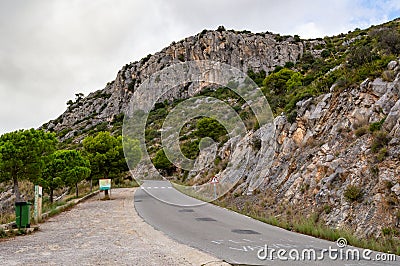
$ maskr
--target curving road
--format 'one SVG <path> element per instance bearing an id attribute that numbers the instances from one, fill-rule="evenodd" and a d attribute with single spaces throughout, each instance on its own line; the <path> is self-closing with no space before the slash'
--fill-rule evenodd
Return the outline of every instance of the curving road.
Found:
<path id="1" fill-rule="evenodd" d="M 364 250 L 351 247 L 340 249 L 335 242 L 331 242 L 292 232 L 257 221 L 248 217 L 207 203 L 199 206 L 190 207 L 190 205 L 200 205 L 201 201 L 187 196 L 174 189 L 168 181 L 145 181 L 135 195 L 135 207 L 139 215 L 148 223 L 177 241 L 209 253 L 232 264 L 255 265 L 375 265 L 399 265 L 400 258 L 395 256 L 396 261 L 386 262 L 375 260 L 387 256 L 387 254 L 370 253 Z M 305 260 L 294 260 L 289 258 L 289 253 L 293 256 L 297 256 L 297 251 L 300 258 L 304 256 Z M 325 259 L 316 261 L 307 259 L 310 255 L 313 259 L 314 250 L 316 257 Z M 268 248 L 268 254 L 259 251 L 265 251 L 265 244 Z M 360 254 L 360 260 L 357 260 L 357 254 Z M 283 253 L 278 256 L 278 250 Z M 364 260 L 363 252 L 366 252 Z M 331 252 L 329 258 L 329 248 Z M 347 256 L 351 260 L 346 260 Z"/>

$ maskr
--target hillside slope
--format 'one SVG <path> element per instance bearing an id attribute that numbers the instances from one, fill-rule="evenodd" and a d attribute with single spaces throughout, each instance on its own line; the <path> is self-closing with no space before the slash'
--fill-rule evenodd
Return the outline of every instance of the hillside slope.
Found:
<path id="1" fill-rule="evenodd" d="M 300 41 L 296 42 L 293 37 L 284 38 L 270 33 L 256 34 L 245 32 L 237 32 L 225 31 L 206 31 L 172 44 L 168 47 L 153 55 L 149 55 L 139 61 L 125 65 L 118 73 L 115 80 L 107 84 L 105 88 L 90 94 L 85 98 L 79 98 L 69 106 L 68 110 L 56 119 L 51 121 L 43 126 L 46 130 L 62 132 L 61 140 L 64 140 L 91 130 L 101 123 L 108 122 L 110 125 L 117 115 L 125 112 L 136 88 L 147 78 L 152 74 L 168 66 L 182 61 L 199 60 L 211 60 L 229 64 L 246 72 L 250 69 L 257 71 L 263 70 L 269 72 L 277 66 L 282 66 L 287 62 L 295 62 L 302 56 L 304 49 L 304 43 Z M 319 41 L 310 41 L 311 45 Z M 177 99 L 181 95 L 176 95 Z"/>
<path id="2" fill-rule="evenodd" d="M 234 170 L 231 166 L 241 160 L 241 156 L 249 156 L 250 162 L 246 175 L 225 200 L 237 208 L 256 210 L 283 220 L 301 216 L 313 216 L 313 219 L 335 228 L 349 228 L 364 236 L 377 236 L 389 233 L 399 235 L 400 207 L 400 46 L 399 19 L 391 22 L 364 30 L 357 29 L 347 34 L 313 40 L 307 40 L 268 33 L 257 33 L 227 31 L 220 27 L 217 31 L 206 31 L 185 39 L 139 61 L 125 65 L 118 73 L 116 78 L 103 89 L 71 102 L 67 111 L 58 118 L 47 123 L 42 128 L 56 132 L 65 145 L 77 146 L 86 135 L 107 129 L 120 135 L 123 117 L 138 86 L 152 74 L 177 62 L 207 59 L 229 64 L 246 72 L 261 86 L 276 116 L 274 121 L 276 129 L 272 141 L 269 137 L 268 126 L 258 128 L 255 123 L 249 122 L 248 133 L 242 140 L 221 140 L 217 152 L 218 156 L 205 171 L 186 173 L 173 168 L 166 172 L 174 178 L 191 185 L 204 183 L 214 175 L 225 176 Z M 150 157 L 154 158 L 160 150 L 160 132 L 163 119 L 174 106 L 174 101 L 195 95 L 178 91 L 174 94 L 161 97 L 154 111 L 149 129 L 148 148 Z M 215 88 L 202 88 L 202 95 L 217 95 L 234 106 L 244 116 L 244 107 L 235 97 Z M 184 138 L 182 144 L 187 146 L 189 155 L 198 155 L 197 141 Z M 184 134 L 194 138 L 195 126 L 194 122 Z M 234 153 L 237 142 L 241 148 L 241 153 Z"/>

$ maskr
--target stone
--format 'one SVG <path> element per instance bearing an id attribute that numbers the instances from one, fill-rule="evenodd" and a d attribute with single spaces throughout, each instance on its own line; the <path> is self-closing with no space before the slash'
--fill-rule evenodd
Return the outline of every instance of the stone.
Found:
<path id="1" fill-rule="evenodd" d="M 297 123 L 296 122 L 292 124 L 289 130 L 289 134 L 293 134 L 293 133 L 297 128 Z"/>
<path id="2" fill-rule="evenodd" d="M 370 82 L 369 78 L 368 78 L 364 80 L 360 85 L 361 92 L 366 92 L 367 89 Z"/>
<path id="3" fill-rule="evenodd" d="M 394 70 L 397 65 L 397 61 L 393 61 L 395 60 L 391 61 L 390 61 L 387 66 L 388 70 Z"/>
<path id="4" fill-rule="evenodd" d="M 380 97 L 386 93 L 387 87 L 387 82 L 385 82 L 380 78 L 378 78 L 371 82 L 370 85 L 373 92 L 376 96 Z"/>
<path id="5" fill-rule="evenodd" d="M 330 162 L 333 161 L 334 157 L 333 155 L 329 154 L 326 156 L 326 162 Z"/>
<path id="6" fill-rule="evenodd" d="M 387 116 L 383 125 L 384 128 L 389 132 L 393 130 L 393 129 L 398 123 L 400 115 L 400 98 L 392 107 L 389 112 Z"/>
<path id="7" fill-rule="evenodd" d="M 398 196 L 400 196 L 400 184 L 398 183 L 392 187 L 391 190 L 391 191 L 397 195 Z"/>

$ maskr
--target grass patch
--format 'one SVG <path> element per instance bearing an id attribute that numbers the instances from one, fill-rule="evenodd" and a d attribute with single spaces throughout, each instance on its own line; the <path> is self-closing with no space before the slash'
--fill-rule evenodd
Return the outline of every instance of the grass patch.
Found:
<path id="1" fill-rule="evenodd" d="M 15 212 L 1 212 L 0 215 L 0 224 L 5 224 L 15 221 Z"/>
<path id="2" fill-rule="evenodd" d="M 319 238 L 331 241 L 335 241 L 342 237 L 346 239 L 349 245 L 362 248 L 374 250 L 387 253 L 392 253 L 400 256 L 400 241 L 396 236 L 398 231 L 391 229 L 385 229 L 386 234 L 382 238 L 376 239 L 374 238 L 362 239 L 356 236 L 352 231 L 345 229 L 337 229 L 329 227 L 322 223 L 317 221 L 318 214 L 314 213 L 308 217 L 295 217 L 290 221 L 273 216 L 265 217 L 265 214 L 253 211 L 247 212 L 240 211 L 236 208 L 229 208 L 232 210 L 243 214 L 265 223 L 280 227 L 287 230 L 316 237 Z"/>
<path id="3" fill-rule="evenodd" d="M 355 135 L 358 137 L 360 137 L 364 135 L 368 132 L 368 128 L 366 126 L 362 126 L 355 130 Z"/>
<path id="4" fill-rule="evenodd" d="M 379 131 L 374 132 L 374 136 L 373 141 L 371 145 L 371 151 L 375 153 L 379 151 L 379 150 L 383 148 L 388 144 L 389 140 L 386 132 L 382 131 L 379 130 Z"/>

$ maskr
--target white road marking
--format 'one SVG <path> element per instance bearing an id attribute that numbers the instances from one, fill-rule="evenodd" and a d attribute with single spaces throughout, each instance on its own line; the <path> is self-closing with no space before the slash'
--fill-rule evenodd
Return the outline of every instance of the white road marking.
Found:
<path id="1" fill-rule="evenodd" d="M 170 189 L 173 187 L 141 187 L 141 189 Z"/>
<path id="2" fill-rule="evenodd" d="M 229 247 L 229 249 L 231 249 L 241 251 L 247 252 L 248 251 L 246 247 L 244 245 L 243 248 L 241 248 Z"/>

